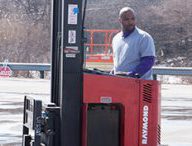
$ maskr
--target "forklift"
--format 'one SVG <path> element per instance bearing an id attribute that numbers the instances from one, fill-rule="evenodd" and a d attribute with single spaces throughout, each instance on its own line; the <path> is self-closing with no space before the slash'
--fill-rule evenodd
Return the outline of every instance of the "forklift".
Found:
<path id="1" fill-rule="evenodd" d="M 77 0 L 52 0 L 52 41 L 51 88 L 51 99 L 50 103 L 45 103 L 41 100 L 37 99 L 33 97 L 25 96 L 24 100 L 22 146 L 160 146 L 160 83 L 155 80 L 146 80 L 121 76 L 110 75 L 106 72 L 99 70 L 89 70 L 84 68 L 84 49 L 83 45 L 85 41 L 84 34 L 84 22 L 86 5 L 87 1 Z"/>

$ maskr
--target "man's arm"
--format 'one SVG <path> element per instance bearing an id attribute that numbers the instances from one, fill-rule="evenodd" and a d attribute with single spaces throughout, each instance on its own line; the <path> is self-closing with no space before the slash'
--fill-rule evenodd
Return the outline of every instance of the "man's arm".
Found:
<path id="1" fill-rule="evenodd" d="M 142 57 L 139 65 L 132 71 L 128 74 L 129 76 L 134 77 L 140 78 L 142 76 L 151 69 L 154 64 L 155 60 L 155 57 L 153 56 L 144 56 L 146 57 Z"/>

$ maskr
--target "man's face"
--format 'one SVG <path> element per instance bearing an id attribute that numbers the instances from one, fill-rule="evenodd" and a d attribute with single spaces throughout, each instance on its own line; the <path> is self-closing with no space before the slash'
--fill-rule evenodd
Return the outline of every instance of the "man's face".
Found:
<path id="1" fill-rule="evenodd" d="M 123 13 L 122 14 L 119 19 L 119 20 L 121 24 L 121 26 L 124 32 L 126 31 L 126 32 L 131 30 L 135 27 L 136 21 L 135 22 L 135 17 L 132 11 L 128 11 Z"/>

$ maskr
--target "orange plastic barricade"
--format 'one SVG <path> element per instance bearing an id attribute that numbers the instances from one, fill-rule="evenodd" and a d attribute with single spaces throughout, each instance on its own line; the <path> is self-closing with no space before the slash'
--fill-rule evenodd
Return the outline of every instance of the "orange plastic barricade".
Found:
<path id="1" fill-rule="evenodd" d="M 86 38 L 87 36 L 88 43 L 85 43 L 86 58 L 86 62 L 113 62 L 112 52 L 112 48 L 111 41 L 112 43 L 112 38 L 119 30 L 114 29 L 110 30 L 98 29 L 87 29 L 89 30 L 85 30 Z"/>

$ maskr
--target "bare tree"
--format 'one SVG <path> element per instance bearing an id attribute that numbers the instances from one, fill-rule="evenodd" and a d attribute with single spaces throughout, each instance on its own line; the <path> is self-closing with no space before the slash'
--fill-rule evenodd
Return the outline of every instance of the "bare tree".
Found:
<path id="1" fill-rule="evenodd" d="M 2 34 L 0 37 L 0 41 L 4 43 L 0 47 L 1 53 L 0 57 L 0 61 L 3 61 L 4 59 L 8 59 L 15 62 L 49 62 L 50 58 L 50 55 L 48 55 L 50 47 L 50 17 L 51 1 L 47 0 L 13 0 L 15 1 L 7 0 L 2 0 L 0 3 L 1 12 L 0 27 L 5 29 L 1 29 L 0 33 Z"/>

